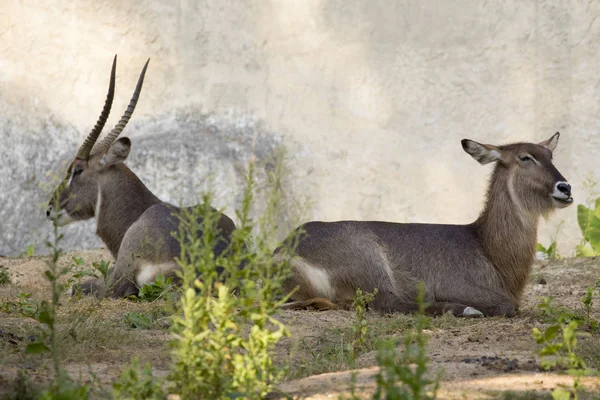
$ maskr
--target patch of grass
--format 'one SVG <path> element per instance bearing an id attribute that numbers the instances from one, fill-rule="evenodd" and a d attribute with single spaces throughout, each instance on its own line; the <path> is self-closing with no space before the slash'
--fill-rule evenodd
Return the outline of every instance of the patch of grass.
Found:
<path id="1" fill-rule="evenodd" d="M 4 286 L 12 284 L 12 281 L 10 273 L 8 269 L 2 266 L 0 266 L 0 286 Z"/>
<path id="2" fill-rule="evenodd" d="M 502 400 L 552 400 L 552 395 L 548 393 L 544 392 L 536 391 L 505 391 L 501 393 L 490 393 L 491 399 Z"/>
<path id="3" fill-rule="evenodd" d="M 342 326 L 326 328 L 320 331 L 318 336 L 305 338 L 294 345 L 292 352 L 294 357 L 285 360 L 285 365 L 281 366 L 287 368 L 285 380 L 299 379 L 316 374 L 345 370 L 356 367 L 356 360 L 359 356 L 376 350 L 378 342 L 389 339 L 396 340 L 400 338 L 407 332 L 416 328 L 417 322 L 415 315 L 405 314 L 388 314 L 384 315 L 374 312 L 364 314 L 367 321 L 368 332 L 359 353 L 352 354 L 353 342 L 353 332 L 352 325 L 356 325 L 355 318 Z M 438 317 L 422 316 L 423 329 L 437 330 L 442 329 L 462 328 L 481 323 L 476 319 L 458 318 L 448 314 Z M 357 365 L 362 367 L 367 365 Z"/>
<path id="4" fill-rule="evenodd" d="M 124 319 L 128 327 L 138 329 L 150 329 L 153 325 L 156 319 L 153 315 L 146 313 L 134 311 L 124 314 Z"/>
<path id="5" fill-rule="evenodd" d="M 329 372 L 345 370 L 349 369 L 353 363 L 352 355 L 349 349 L 351 342 L 348 338 L 348 328 L 331 328 L 324 331 L 320 336 L 315 339 L 303 338 L 298 347 L 299 355 L 289 363 L 286 373 L 286 380 L 297 379 L 313 375 Z"/>
<path id="6" fill-rule="evenodd" d="M 18 374 L 12 383 L 8 391 L 3 398 L 6 400 L 36 400 L 40 397 L 39 388 L 34 387 L 27 374 L 27 373 L 22 370 L 19 370 Z"/>
<path id="7" fill-rule="evenodd" d="M 20 292 L 15 300 L 7 300 L 2 303 L 0 307 L 0 310 L 6 313 L 11 314 L 16 314 L 28 318 L 37 318 L 40 312 L 41 308 L 41 302 L 33 297 L 31 293 Z"/>
<path id="8" fill-rule="evenodd" d="M 578 346 L 578 353 L 583 359 L 587 367 L 599 371 L 600 369 L 600 337 L 596 334 L 580 339 Z"/>
<path id="9" fill-rule="evenodd" d="M 57 264 L 62 252 L 59 244 L 63 236 L 58 234 L 58 224 L 54 220 L 53 240 L 47 243 L 52 253 L 47 263 L 47 268 L 43 274 L 50 284 L 51 301 L 43 300 L 40 304 L 38 312 L 31 317 L 40 323 L 39 334 L 36 341 L 27 345 L 26 352 L 33 355 L 46 353 L 50 355 L 54 377 L 52 383 L 40 395 L 39 399 L 55 399 L 59 398 L 72 399 L 87 399 L 93 387 L 89 384 L 84 384 L 71 378 L 69 374 L 61 367 L 61 353 L 58 339 L 57 318 L 57 313 L 60 303 L 60 298 L 66 287 L 58 281 L 69 272 L 69 268 L 60 269 Z"/>

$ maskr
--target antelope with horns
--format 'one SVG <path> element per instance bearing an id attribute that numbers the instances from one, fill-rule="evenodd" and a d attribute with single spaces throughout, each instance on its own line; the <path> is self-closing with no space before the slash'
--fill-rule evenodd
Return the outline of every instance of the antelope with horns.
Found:
<path id="1" fill-rule="evenodd" d="M 297 308 L 312 304 L 318 307 L 330 307 L 351 301 L 357 288 L 369 292 L 379 290 L 370 307 L 383 312 L 411 312 L 417 309 L 415 302 L 417 282 L 424 282 L 426 312 L 434 315 L 449 312 L 457 316 L 513 316 L 518 309 L 525 284 L 528 279 L 535 256 L 539 218 L 555 209 L 567 207 L 573 202 L 570 185 L 552 163 L 552 154 L 558 144 L 559 132 L 541 143 L 518 143 L 499 146 L 483 144 L 467 139 L 462 140 L 462 148 L 481 164 L 496 163 L 488 186 L 485 207 L 475 222 L 467 225 L 455 225 L 353 221 L 323 222 L 308 222 L 299 228 L 303 234 L 292 260 L 292 275 L 285 285 L 288 291 L 298 288 L 285 308 Z"/>
<path id="2" fill-rule="evenodd" d="M 47 211 L 47 217 L 59 225 L 65 225 L 75 221 L 96 218 L 97 234 L 103 241 L 116 260 L 105 287 L 102 280 L 91 280 L 82 284 L 84 292 L 104 293 L 113 297 L 126 297 L 137 293 L 142 285 L 152 282 L 158 274 L 173 276 L 178 268 L 174 258 L 180 256 L 180 245 L 171 233 L 178 230 L 180 209 L 162 201 L 152 193 L 124 163 L 130 151 L 131 141 L 125 137 L 117 139 L 131 117 L 139 97 L 149 60 L 145 63 L 129 105 L 121 119 L 111 132 L 99 142 L 96 142 L 107 120 L 114 96 L 116 63 L 116 55 L 112 67 L 109 88 L 104 107 L 96 124 L 85 140 L 68 169 L 66 177 L 56 189 L 51 197 Z M 226 249 L 235 226 L 230 218 L 221 213 L 218 225 L 220 233 L 214 249 L 215 254 L 220 254 Z"/>

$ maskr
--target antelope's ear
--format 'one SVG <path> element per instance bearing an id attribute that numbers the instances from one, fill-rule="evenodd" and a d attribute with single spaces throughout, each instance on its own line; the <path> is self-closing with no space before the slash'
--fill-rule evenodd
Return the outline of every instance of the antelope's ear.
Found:
<path id="1" fill-rule="evenodd" d="M 487 164 L 496 161 L 500 161 L 502 158 L 501 150 L 497 147 L 492 145 L 484 144 L 479 143 L 472 140 L 467 139 L 463 139 L 461 142 L 464 151 L 471 155 L 477 161 L 482 164 Z"/>
<path id="2" fill-rule="evenodd" d="M 545 147 L 551 151 L 552 152 L 554 151 L 557 146 L 559 137 L 560 137 L 560 133 L 556 132 L 552 137 L 546 140 L 539 143 L 537 144 L 544 147 Z"/>
<path id="3" fill-rule="evenodd" d="M 100 161 L 102 165 L 107 167 L 113 165 L 124 162 L 127 158 L 130 151 L 131 145 L 131 141 L 126 137 L 124 137 L 119 139 L 109 148 L 108 152 L 104 155 Z"/>

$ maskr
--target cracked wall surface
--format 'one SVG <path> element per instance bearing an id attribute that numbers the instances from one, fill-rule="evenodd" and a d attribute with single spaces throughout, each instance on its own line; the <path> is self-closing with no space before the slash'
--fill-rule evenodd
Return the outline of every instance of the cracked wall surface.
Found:
<path id="1" fill-rule="evenodd" d="M 43 215 L 52 175 L 63 175 L 64 166 L 95 122 L 104 101 L 113 54 L 119 54 L 116 96 L 108 126 L 115 123 L 126 106 L 144 61 L 151 60 L 140 102 L 124 134 L 132 138 L 133 146 L 128 164 L 162 199 L 190 204 L 208 187 L 207 177 L 212 177 L 216 205 L 230 212 L 238 205 L 243 182 L 240 171 L 253 149 L 264 161 L 279 144 L 288 147 L 288 193 L 293 198 L 309 195 L 312 207 L 306 218 L 323 220 L 358 219 L 424 222 L 465 223 L 474 220 L 483 204 L 486 181 L 492 167 L 482 167 L 462 151 L 459 140 L 466 137 L 482 142 L 499 144 L 515 140 L 540 141 L 559 131 L 562 135 L 554 158 L 558 168 L 573 186 L 576 202 L 583 202 L 589 191 L 582 184 L 589 174 L 600 182 L 599 86 L 600 80 L 600 2 L 441 1 L 427 2 L 372 0 L 240 1 L 226 0 L 168 2 L 153 0 L 123 2 L 118 0 L 28 2 L 4 0 L 0 6 L 0 88 L 0 254 L 16 255 L 32 242 L 39 248 L 51 230 Z M 574 207 L 559 211 L 541 224 L 540 241 L 547 244 L 561 220 L 565 220 L 558 239 L 561 252 L 568 255 L 580 239 Z M 94 221 L 65 227 L 65 248 L 100 246 L 94 235 Z"/>

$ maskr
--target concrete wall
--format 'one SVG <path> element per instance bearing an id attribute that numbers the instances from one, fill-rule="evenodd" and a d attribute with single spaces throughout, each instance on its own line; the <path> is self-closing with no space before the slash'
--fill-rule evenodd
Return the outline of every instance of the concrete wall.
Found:
<path id="1" fill-rule="evenodd" d="M 561 130 L 562 135 L 555 157 L 556 166 L 572 183 L 577 203 L 588 195 L 581 183 L 590 172 L 600 182 L 599 135 L 600 2 L 506 1 L 295 0 L 253 1 L 225 0 L 189 1 L 133 0 L 27 1 L 3 0 L 0 7 L 0 95 L 0 254 L 18 254 L 29 242 L 41 243 L 50 230 L 43 216 L 48 171 L 60 171 L 61 163 L 71 158 L 96 119 L 104 101 L 112 56 L 119 53 L 117 91 L 110 125 L 125 108 L 145 58 L 152 57 L 140 103 L 125 134 L 134 139 L 129 164 L 158 195 L 170 201 L 190 202 L 202 191 L 206 175 L 218 176 L 216 205 L 233 209 L 241 191 L 239 168 L 248 159 L 254 134 L 261 133 L 257 149 L 264 159 L 281 142 L 290 150 L 288 194 L 294 198 L 308 193 L 312 200 L 311 219 L 381 219 L 399 221 L 462 223 L 475 219 L 482 205 L 485 186 L 491 167 L 482 167 L 462 151 L 459 141 L 464 137 L 497 144 L 518 140 L 540 141 Z M 579 240 L 574 206 L 542 222 L 540 240 L 546 244 L 560 221 L 565 220 L 559 239 L 560 251 L 568 254 Z M 95 246 L 93 222 L 65 228 L 66 248 Z"/>

